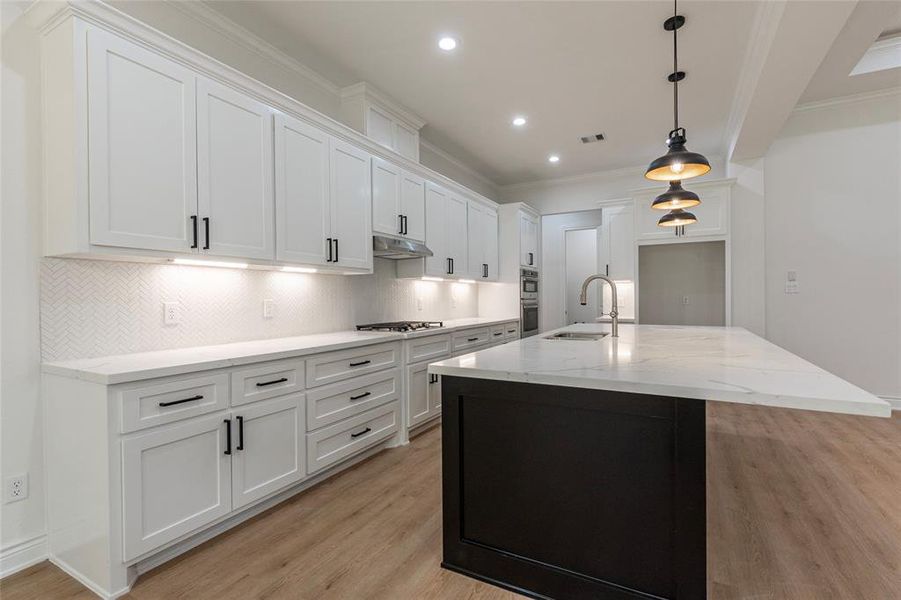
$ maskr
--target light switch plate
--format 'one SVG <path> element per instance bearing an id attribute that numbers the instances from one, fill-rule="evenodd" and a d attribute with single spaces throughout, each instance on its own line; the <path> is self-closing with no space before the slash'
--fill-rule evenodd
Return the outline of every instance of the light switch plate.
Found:
<path id="1" fill-rule="evenodd" d="M 270 299 L 263 299 L 263 317 L 266 319 L 270 319 L 274 317 L 275 307 L 274 300 Z"/>

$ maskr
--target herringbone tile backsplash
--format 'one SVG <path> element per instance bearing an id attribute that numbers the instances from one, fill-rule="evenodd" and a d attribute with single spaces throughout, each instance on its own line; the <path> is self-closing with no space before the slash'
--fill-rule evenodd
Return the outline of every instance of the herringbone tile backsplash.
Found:
<path id="1" fill-rule="evenodd" d="M 376 259 L 374 275 L 350 276 L 287 273 L 283 272 L 67 259 L 43 259 L 41 271 L 41 329 L 43 361 L 82 358 L 344 330 L 361 323 L 402 319 L 437 320 L 476 316 L 478 312 L 478 286 L 396 279 L 394 262 Z M 181 323 L 170 327 L 163 323 L 163 302 L 174 301 L 180 303 Z M 276 308 L 273 318 L 263 319 L 263 299 L 273 299 Z M 422 310 L 417 310 L 417 298 L 422 298 Z"/>

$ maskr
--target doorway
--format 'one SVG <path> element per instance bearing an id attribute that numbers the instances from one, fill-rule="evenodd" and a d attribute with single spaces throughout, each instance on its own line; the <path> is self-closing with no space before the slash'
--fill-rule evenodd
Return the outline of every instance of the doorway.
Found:
<path id="1" fill-rule="evenodd" d="M 568 229 L 564 231 L 565 297 L 565 324 L 584 323 L 594 323 L 600 314 L 599 286 L 593 285 L 589 287 L 587 297 L 588 302 L 583 307 L 579 302 L 580 289 L 584 280 L 589 276 L 598 272 L 598 238 L 599 232 L 597 227 L 578 229 Z"/>

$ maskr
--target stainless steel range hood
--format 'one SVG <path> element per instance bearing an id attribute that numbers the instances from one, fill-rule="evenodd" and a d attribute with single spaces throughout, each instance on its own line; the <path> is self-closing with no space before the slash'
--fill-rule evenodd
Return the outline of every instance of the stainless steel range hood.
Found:
<path id="1" fill-rule="evenodd" d="M 422 243 L 410 240 L 400 239 L 379 235 L 373 235 L 373 254 L 375 257 L 398 260 L 403 259 L 425 257 L 433 256 L 433 252 L 426 246 Z"/>

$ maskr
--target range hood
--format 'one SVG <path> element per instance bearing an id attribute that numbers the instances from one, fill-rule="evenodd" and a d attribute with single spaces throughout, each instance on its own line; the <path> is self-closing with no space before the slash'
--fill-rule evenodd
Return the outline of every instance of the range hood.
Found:
<path id="1" fill-rule="evenodd" d="M 411 240 L 400 239 L 379 235 L 373 235 L 373 256 L 376 257 L 396 260 L 414 258 L 433 256 L 433 252 L 426 246 L 422 243 Z"/>

